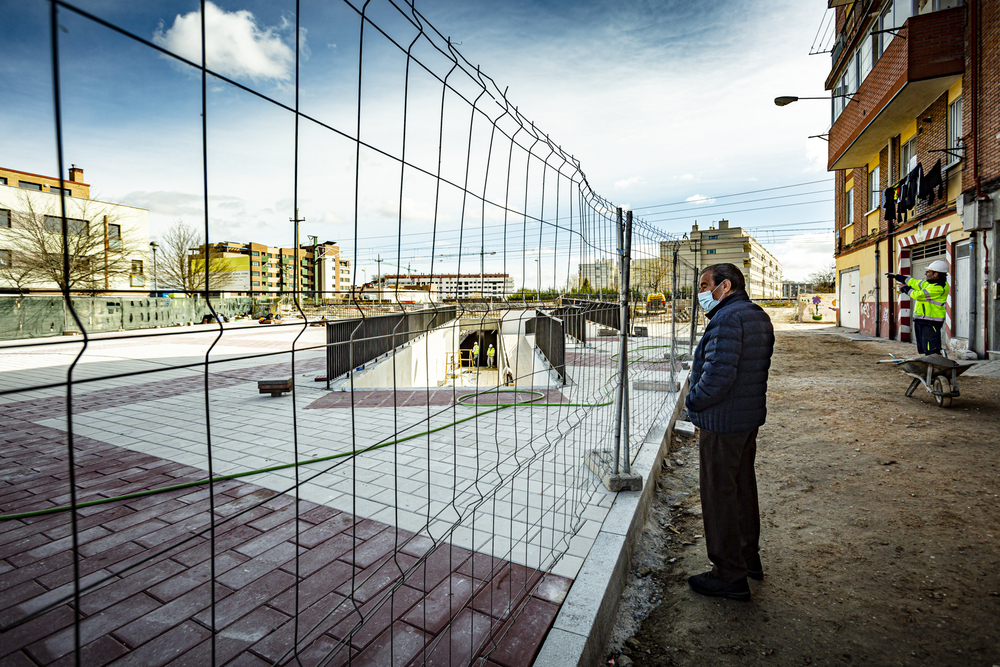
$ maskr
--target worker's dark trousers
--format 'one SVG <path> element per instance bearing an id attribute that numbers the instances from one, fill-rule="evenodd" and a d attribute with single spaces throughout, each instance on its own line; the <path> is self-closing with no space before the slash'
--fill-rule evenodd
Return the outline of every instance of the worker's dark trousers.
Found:
<path id="1" fill-rule="evenodd" d="M 754 467 L 757 431 L 723 434 L 700 431 L 700 487 L 707 553 L 713 564 L 713 575 L 730 584 L 747 576 L 746 559 L 758 554 L 760 526 L 758 498 Z"/>
<path id="2" fill-rule="evenodd" d="M 913 319 L 913 329 L 919 353 L 924 355 L 940 353 L 942 349 L 941 342 L 941 329 L 943 323 L 935 321 L 919 319 Z"/>

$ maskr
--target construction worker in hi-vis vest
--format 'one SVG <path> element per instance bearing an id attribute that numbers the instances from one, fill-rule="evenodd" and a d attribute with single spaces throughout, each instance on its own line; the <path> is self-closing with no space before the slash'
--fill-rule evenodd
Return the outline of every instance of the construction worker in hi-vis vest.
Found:
<path id="1" fill-rule="evenodd" d="M 886 274 L 901 284 L 898 291 L 908 295 L 915 306 L 911 308 L 911 320 L 918 350 L 922 355 L 938 354 L 942 352 L 941 332 L 946 316 L 946 302 L 949 294 L 947 261 L 935 260 L 930 264 L 925 272 L 926 281 L 897 274 Z"/>
<path id="2" fill-rule="evenodd" d="M 495 349 L 492 343 L 488 347 L 487 351 L 488 361 L 488 366 L 492 368 L 494 366 L 495 356 Z"/>
<path id="3" fill-rule="evenodd" d="M 472 351 L 473 361 L 473 365 L 479 367 L 479 355 L 480 349 L 479 344 L 477 341 L 473 346 Z"/>

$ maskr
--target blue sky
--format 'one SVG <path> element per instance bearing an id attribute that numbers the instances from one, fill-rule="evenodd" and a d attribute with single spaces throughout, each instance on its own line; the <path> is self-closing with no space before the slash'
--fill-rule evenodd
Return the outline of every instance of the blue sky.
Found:
<path id="1" fill-rule="evenodd" d="M 832 227 L 832 179 L 824 169 L 826 143 L 806 137 L 829 129 L 829 104 L 816 100 L 778 109 L 771 100 L 778 95 L 820 96 L 829 56 L 807 56 L 827 3 L 819 1 L 507 2 L 476 0 L 416 1 L 416 10 L 500 87 L 524 117 L 580 162 L 591 188 L 614 204 L 632 207 L 660 229 L 680 235 L 697 219 L 704 227 L 725 216 L 735 225 L 758 229 L 757 235 L 784 263 L 786 279 L 802 278 L 832 257 L 832 234 L 808 232 Z M 196 70 L 74 12 L 62 10 L 59 16 L 65 163 L 81 165 L 96 197 L 149 208 L 154 237 L 177 219 L 204 225 L 200 79 Z M 405 175 L 402 197 L 398 163 L 373 150 L 361 150 L 357 230 L 353 218 L 359 24 L 358 12 L 346 2 L 301 0 L 300 109 L 314 120 L 300 122 L 298 194 L 303 233 L 339 241 L 371 275 L 376 253 L 405 265 L 428 266 L 435 181 L 417 171 Z M 208 92 L 210 236 L 213 240 L 249 240 L 290 246 L 295 143 L 293 117 L 283 106 L 294 108 L 295 2 L 218 1 L 207 8 L 209 67 L 268 99 L 210 78 Z M 0 33 L 5 126 L 20 129 L 0 136 L 3 167 L 55 175 L 48 4 L 40 1 L 9 6 Z M 369 26 L 365 34 L 361 138 L 379 150 L 400 155 L 406 56 Z M 185 58 L 200 59 L 198 2 L 77 0 L 76 7 Z M 494 253 L 492 268 L 516 273 L 546 253 L 560 263 L 574 248 L 544 233 L 534 241 L 478 234 L 480 225 L 501 225 L 502 210 L 462 203 L 459 190 L 445 188 L 438 203 L 439 229 L 465 228 L 462 247 L 468 263 L 470 248 Z M 411 63 L 407 108 L 407 160 L 433 171 L 436 165 L 441 86 L 430 75 Z M 490 133 L 479 123 L 473 129 L 470 183 L 486 183 L 489 199 L 525 198 L 513 182 L 523 178 L 523 168 L 504 180 L 506 145 L 496 139 L 488 162 Z M 446 100 L 443 175 L 454 183 L 464 182 L 469 119 L 468 108 L 455 97 Z M 417 33 L 386 0 L 371 0 L 368 13 L 392 38 L 407 44 Z M 447 72 L 447 60 L 419 39 L 413 52 L 435 72 Z M 565 187 L 556 194 L 551 178 L 546 187 L 548 218 L 558 198 L 562 216 L 572 203 Z M 435 238 L 435 254 L 459 254 L 457 233 Z M 540 282 L 562 282 L 572 270 L 569 265 L 542 270 Z M 728 195 L 816 181 L 824 182 L 757 194 Z M 461 92 L 477 93 L 468 79 L 450 78 Z M 529 208 L 540 208 L 540 193 L 529 193 Z"/>

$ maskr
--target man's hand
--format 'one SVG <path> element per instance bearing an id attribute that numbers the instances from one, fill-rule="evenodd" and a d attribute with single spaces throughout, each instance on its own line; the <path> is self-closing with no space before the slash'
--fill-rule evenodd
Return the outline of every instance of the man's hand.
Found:
<path id="1" fill-rule="evenodd" d="M 899 291 L 904 294 L 909 294 L 909 293 L 912 289 L 910 286 L 906 285 L 902 285 L 899 287 Z"/>
<path id="2" fill-rule="evenodd" d="M 887 276 L 901 283 L 906 283 L 907 277 L 903 275 L 899 274 L 891 273 L 886 273 Z"/>

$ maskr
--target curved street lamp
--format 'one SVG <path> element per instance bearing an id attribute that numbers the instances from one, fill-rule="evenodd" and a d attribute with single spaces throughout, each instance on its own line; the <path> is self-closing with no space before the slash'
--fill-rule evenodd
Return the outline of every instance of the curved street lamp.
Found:
<path id="1" fill-rule="evenodd" d="M 849 95 L 847 94 L 817 97 L 780 96 L 773 99 L 776 106 L 782 107 L 800 100 L 830 100 L 839 97 L 846 97 L 851 101 L 860 103 L 855 97 L 856 93 Z"/>

